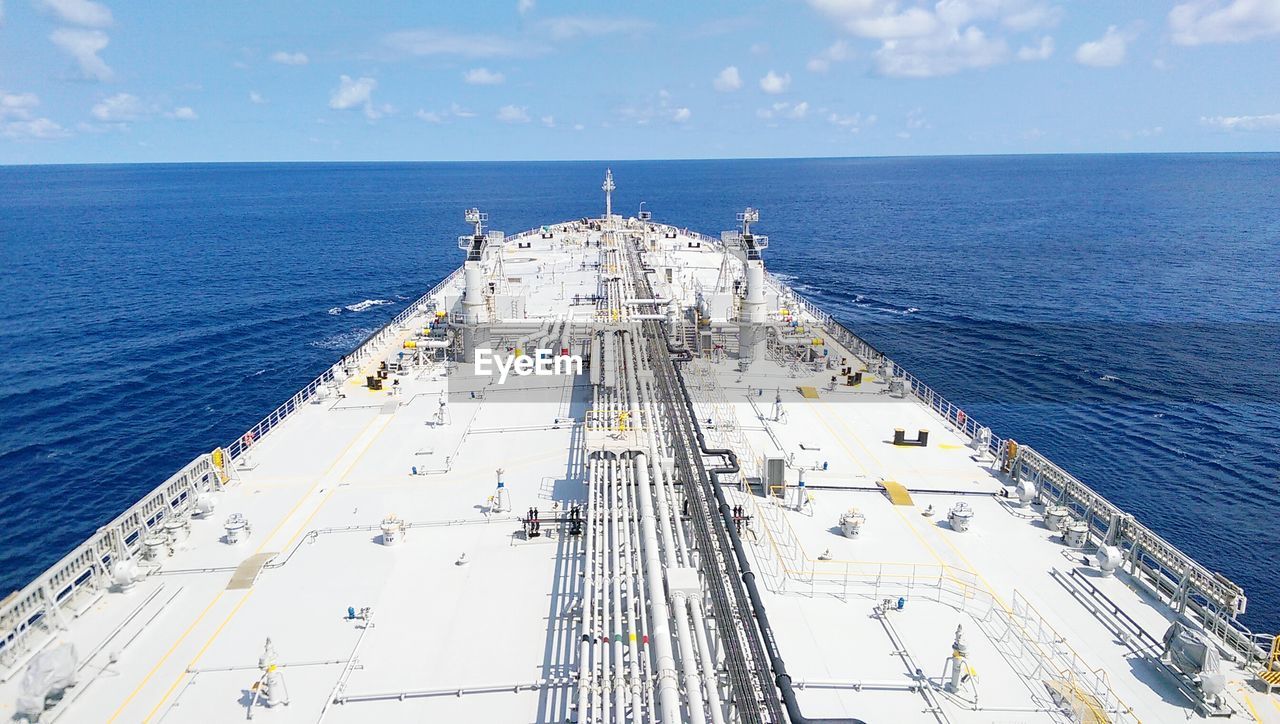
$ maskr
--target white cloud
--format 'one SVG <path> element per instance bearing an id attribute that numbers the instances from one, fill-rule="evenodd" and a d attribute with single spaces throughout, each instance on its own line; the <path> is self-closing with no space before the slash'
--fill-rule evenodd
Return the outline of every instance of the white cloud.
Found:
<path id="1" fill-rule="evenodd" d="M 1010 59 L 1005 35 L 1041 27 L 1050 27 L 1061 19 L 1062 9 L 1043 0 L 948 0 L 905 2 L 901 0 L 809 0 L 810 5 L 836 22 L 839 27 L 853 36 L 882 41 L 873 58 L 876 71 L 882 75 L 901 77 L 934 77 L 999 64 Z M 839 58 L 824 54 L 811 58 L 806 67 L 812 72 L 825 72 Z"/>
<path id="2" fill-rule="evenodd" d="M 339 87 L 332 91 L 329 103 L 330 108 L 340 110 L 346 110 L 371 102 L 372 92 L 377 88 L 377 80 L 365 76 L 355 80 L 346 75 L 341 75 Z"/>
<path id="3" fill-rule="evenodd" d="M 592 37 L 613 34 L 625 33 L 632 34 L 645 32 L 655 28 L 651 21 L 633 18 L 609 18 L 578 16 L 564 16 L 542 20 L 537 23 L 537 30 L 550 36 L 552 40 L 562 41 L 582 36 Z"/>
<path id="4" fill-rule="evenodd" d="M 1055 44 L 1053 38 L 1049 36 L 1044 36 L 1036 46 L 1024 46 L 1019 49 L 1016 56 L 1021 60 L 1025 61 L 1046 60 L 1051 57 L 1055 49 Z"/>
<path id="5" fill-rule="evenodd" d="M 506 123 L 527 123 L 531 121 L 526 107 L 511 105 L 507 105 L 500 108 L 495 116 L 498 121 Z"/>
<path id="6" fill-rule="evenodd" d="M 656 97 L 651 96 L 645 99 L 643 103 L 626 105 L 617 109 L 618 115 L 624 120 L 643 126 L 656 121 L 667 121 L 677 123 L 683 123 L 691 119 L 692 113 L 689 108 L 681 106 L 672 106 L 672 94 L 664 88 L 657 92 Z M 602 127 L 610 127 L 607 121 Z"/>
<path id="7" fill-rule="evenodd" d="M 517 0 L 517 12 L 521 15 L 526 15 L 535 8 L 535 0 Z"/>
<path id="8" fill-rule="evenodd" d="M 848 42 L 844 40 L 837 40 L 820 54 L 810 59 L 805 67 L 810 71 L 818 74 L 829 70 L 832 62 L 844 61 L 851 56 Z"/>
<path id="9" fill-rule="evenodd" d="M 1120 65 L 1125 59 L 1128 38 L 1114 25 L 1109 27 L 1102 38 L 1084 43 L 1077 48 L 1075 55 L 1076 61 L 1081 64 L 1096 67 L 1112 67 Z"/>
<path id="10" fill-rule="evenodd" d="M 169 119 L 185 121 L 194 121 L 199 117 L 195 110 L 188 106 L 180 106 L 165 110 L 153 103 L 147 103 L 131 93 L 121 92 L 110 96 L 93 105 L 90 112 L 93 118 L 108 125 L 104 126 L 100 125 L 82 124 L 80 130 L 100 132 L 112 129 L 124 130 L 129 122 L 162 116 Z"/>
<path id="11" fill-rule="evenodd" d="M 1265 115 L 1225 116 L 1201 117 L 1201 123 L 1219 128 L 1225 131 L 1280 131 L 1280 113 Z"/>
<path id="12" fill-rule="evenodd" d="M 267 102 L 265 98 L 259 92 L 251 90 L 248 95 L 249 99 L 251 103 L 261 105 Z"/>
<path id="13" fill-rule="evenodd" d="M 114 76 L 113 70 L 97 55 L 110 43 L 107 34 L 99 30 L 74 29 L 70 28 L 58 28 L 49 36 L 52 42 L 75 60 L 85 78 L 101 81 L 110 81 Z"/>
<path id="14" fill-rule="evenodd" d="M 836 126 L 847 130 L 852 133 L 858 133 L 864 129 L 869 128 L 875 124 L 877 119 L 876 115 L 870 115 L 864 116 L 859 112 L 852 115 L 844 115 L 832 112 L 827 117 L 828 122 Z"/>
<path id="15" fill-rule="evenodd" d="M 1038 3 L 1011 3 L 1006 5 L 1006 9 L 1000 21 L 1002 25 L 1016 32 L 1056 26 L 1064 15 L 1061 7 Z"/>
<path id="16" fill-rule="evenodd" d="M 383 37 L 383 44 L 392 51 L 414 56 L 451 55 L 474 58 L 503 57 L 532 54 L 541 48 L 526 41 L 513 40 L 491 35 L 463 34 L 430 28 L 396 31 Z"/>
<path id="17" fill-rule="evenodd" d="M 417 110 L 414 114 L 417 118 L 429 123 L 439 124 L 447 121 L 451 118 L 470 118 L 476 115 L 474 112 L 466 109 L 455 102 L 448 109 L 440 111 L 435 111 L 424 109 Z"/>
<path id="18" fill-rule="evenodd" d="M 908 112 L 906 118 L 906 128 L 913 130 L 927 129 L 932 127 L 924 116 L 924 110 L 918 107 Z"/>
<path id="19" fill-rule="evenodd" d="M 70 133 L 56 122 L 44 117 L 35 117 L 34 111 L 40 104 L 39 97 L 32 93 L 10 93 L 0 92 L 0 136 L 12 139 L 27 139 L 44 140 L 65 137 Z"/>
<path id="20" fill-rule="evenodd" d="M 71 134 L 59 124 L 47 118 L 40 117 L 27 120 L 20 120 L 0 123 L 0 134 L 11 139 L 23 139 L 46 140 L 66 137 Z"/>
<path id="21" fill-rule="evenodd" d="M 301 66 L 309 63 L 309 58 L 304 52 L 289 52 L 281 50 L 274 53 L 270 56 L 270 60 L 279 64 L 295 66 Z"/>
<path id="22" fill-rule="evenodd" d="M 105 5 L 91 0 L 41 0 L 40 5 L 52 11 L 64 22 L 75 25 L 98 28 L 109 27 L 114 22 L 111 12 Z"/>
<path id="23" fill-rule="evenodd" d="M 377 82 L 374 78 L 364 77 L 353 79 L 346 75 L 340 75 L 340 85 L 332 91 L 329 102 L 329 108 L 336 110 L 348 110 L 362 107 L 365 116 L 371 120 L 376 119 L 391 111 L 391 107 L 385 105 L 381 107 L 374 106 L 372 95 L 377 86 Z"/>
<path id="24" fill-rule="evenodd" d="M 767 74 L 760 79 L 759 84 L 760 88 L 766 93 L 771 94 L 779 94 L 785 92 L 789 86 L 791 81 L 791 77 L 789 73 L 780 76 L 771 69 Z"/>
<path id="25" fill-rule="evenodd" d="M 742 88 L 742 80 L 737 66 L 728 66 L 718 73 L 713 80 L 713 86 L 717 91 L 724 92 L 729 92 Z"/>
<path id="26" fill-rule="evenodd" d="M 963 70 L 988 67 L 1004 61 L 1009 54 L 1004 39 L 989 37 L 977 26 L 970 26 L 963 31 L 953 30 L 946 33 L 898 40 L 886 40 L 873 56 L 877 70 L 882 76 L 924 78 L 951 75 Z"/>
<path id="27" fill-rule="evenodd" d="M 464 81 L 469 84 L 478 85 L 496 85 L 501 84 L 505 81 L 505 77 L 502 73 L 490 71 L 486 68 L 481 67 L 468 70 L 463 75 Z"/>
<path id="28" fill-rule="evenodd" d="M 20 119 L 29 119 L 33 109 L 37 107 L 40 102 L 38 96 L 30 92 L 17 94 L 5 93 L 0 93 L 0 120 L 15 118 Z"/>
<path id="29" fill-rule="evenodd" d="M 148 113 L 148 109 L 143 105 L 138 97 L 128 93 L 118 93 L 101 101 L 93 106 L 91 110 L 91 115 L 98 120 L 106 122 L 121 122 L 139 119 Z"/>
<path id="30" fill-rule="evenodd" d="M 1273 0 L 1231 0 L 1224 5 L 1220 0 L 1193 0 L 1176 5 L 1168 14 L 1168 21 L 1174 42 L 1183 45 L 1196 45 L 1212 43 L 1239 43 L 1270 35 L 1280 34 L 1280 4 Z"/>
<path id="31" fill-rule="evenodd" d="M 543 126 L 550 128 L 554 128 L 556 126 L 554 116 L 546 115 L 547 116 L 542 116 L 540 120 Z"/>
<path id="32" fill-rule="evenodd" d="M 805 101 L 794 104 L 787 102 L 780 102 L 774 103 L 771 107 L 758 109 L 756 112 L 757 117 L 767 120 L 778 118 L 787 118 L 795 120 L 803 119 L 808 113 L 810 109 L 809 103 Z"/>

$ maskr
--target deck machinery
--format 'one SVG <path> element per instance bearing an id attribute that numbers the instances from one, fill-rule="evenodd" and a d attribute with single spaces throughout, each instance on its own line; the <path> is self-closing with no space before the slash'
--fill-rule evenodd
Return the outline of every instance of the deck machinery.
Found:
<path id="1" fill-rule="evenodd" d="M 244 435 L 197 458 L 0 606 L 0 717 L 21 721 L 400 721 L 625 722 L 991 721 L 1108 722 L 1187 720 L 1280 721 L 1280 653 L 1272 638 L 1244 628 L 1245 595 L 1034 450 L 984 427 L 765 269 L 759 211 L 748 207 L 719 239 L 613 210 L 614 178 L 605 173 L 605 213 L 504 236 L 478 208 L 465 211 L 464 264 Z"/>

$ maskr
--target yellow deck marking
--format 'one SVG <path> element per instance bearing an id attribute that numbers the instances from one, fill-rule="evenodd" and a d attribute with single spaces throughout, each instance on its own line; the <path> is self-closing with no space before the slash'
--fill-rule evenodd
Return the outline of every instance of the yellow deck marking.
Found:
<path id="1" fill-rule="evenodd" d="M 847 445 L 842 437 L 827 421 L 825 417 L 820 411 L 820 406 L 813 406 L 812 408 L 818 420 L 844 450 L 852 462 L 860 467 L 864 475 L 870 472 L 858 457 L 854 454 L 852 449 Z M 879 461 L 872 456 L 872 460 L 879 465 Z M 883 465 L 879 466 L 883 469 Z"/>
<path id="2" fill-rule="evenodd" d="M 225 591 L 218 591 L 214 598 L 195 620 L 188 626 L 170 648 L 156 663 L 143 679 L 125 699 L 108 720 L 108 724 L 116 720 L 127 706 L 145 686 L 185 639 L 220 599 Z M 376 415 L 348 444 L 324 472 L 317 478 L 315 483 L 304 493 L 271 533 L 263 539 L 253 555 L 259 554 L 270 540 L 288 520 L 350 450 L 359 439 L 384 415 Z M 186 674 L 184 670 L 156 707 L 161 705 L 176 685 Z M 200 651 L 202 652 L 212 642 L 211 638 Z M 239 604 L 232 613 L 239 610 Z M 224 627 L 227 620 L 222 623 Z M 188 667 L 194 665 L 194 661 Z M 222 626 L 217 630 L 221 631 Z"/>
<path id="3" fill-rule="evenodd" d="M 115 721 L 139 692 L 148 682 L 159 668 L 190 633 L 203 619 L 223 595 L 224 591 L 220 591 L 214 598 L 191 624 L 179 637 L 124 701 L 110 717 L 108 723 Z"/>
<path id="4" fill-rule="evenodd" d="M 237 604 L 178 676 L 174 680 L 164 695 L 148 715 L 144 722 L 148 721 L 156 713 L 199 660 L 230 621 L 239 611 L 254 589 L 249 589 L 248 593 Z M 345 477 L 365 456 L 379 437 L 390 425 L 393 415 L 379 415 L 357 436 L 357 440 L 362 437 L 380 420 L 384 420 L 383 426 L 371 437 L 357 456 L 343 471 L 337 478 Z M 340 487 L 335 484 L 311 513 L 299 526 L 281 549 L 286 550 Z M 339 461 L 335 461 L 317 483 L 312 486 L 313 491 Z M 349 451 L 355 440 L 343 452 L 344 457 Z M 269 535 L 263 542 L 259 550 L 271 539 Z M 283 520 L 276 530 L 283 525 Z"/>
<path id="5" fill-rule="evenodd" d="M 1249 695 L 1247 692 L 1241 691 L 1242 697 L 1253 718 L 1257 724 L 1262 724 L 1262 719 L 1257 710 L 1253 704 Z"/>
<path id="6" fill-rule="evenodd" d="M 194 666 L 197 661 L 201 657 L 231 619 L 240 609 L 252 594 L 254 589 L 250 588 L 244 595 L 202 647 L 188 665 L 188 669 Z M 185 676 L 186 669 L 183 674 L 176 678 L 160 700 L 143 720 L 144 724 L 153 718 Z"/>
<path id="7" fill-rule="evenodd" d="M 900 483 L 894 481 L 882 480 L 877 483 L 884 491 L 893 505 L 910 506 L 914 506 L 914 503 L 907 488 Z"/>

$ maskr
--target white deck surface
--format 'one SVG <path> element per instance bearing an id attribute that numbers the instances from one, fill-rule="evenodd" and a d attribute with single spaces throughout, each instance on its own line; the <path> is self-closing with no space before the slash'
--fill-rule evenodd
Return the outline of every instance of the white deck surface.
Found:
<path id="1" fill-rule="evenodd" d="M 79 683 L 42 722 L 226 722 L 246 719 L 265 638 L 272 638 L 288 688 L 289 706 L 251 708 L 254 720 L 269 722 L 563 722 L 572 718 L 583 560 L 578 542 L 566 536 L 523 539 L 517 517 L 535 505 L 542 512 L 585 500 L 583 428 L 556 419 L 583 419 L 592 397 L 588 376 L 525 378 L 540 394 L 491 387 L 479 399 L 453 389 L 446 425 L 433 422 L 450 378 L 434 365 L 400 375 L 397 394 L 364 388 L 365 369 L 341 386 L 345 396 L 306 406 L 252 446 L 250 469 L 239 470 L 209 519 L 193 521 L 189 540 L 130 592 L 104 591 L 58 638 L 75 643 L 84 662 Z M 732 361 L 701 359 L 686 370 L 716 381 L 718 389 L 694 396 L 712 441 L 735 448 L 750 473 L 760 456 L 794 456 L 786 477 L 794 485 L 803 466 L 811 500 L 793 511 L 794 489 L 781 501 L 732 491 L 751 517 L 749 557 L 766 590 L 765 602 L 804 711 L 810 717 L 855 716 L 869 722 L 916 721 L 995 722 L 1067 721 L 1043 686 L 1074 655 L 1081 671 L 1101 672 L 1113 698 L 1132 714 L 1112 713 L 1114 720 L 1168 722 L 1199 718 L 1190 702 L 1150 660 L 1136 655 L 1051 574 L 1077 569 L 1158 640 L 1172 617 L 1163 605 L 1138 592 L 1123 572 L 1109 578 L 1044 526 L 1039 512 L 993 496 L 1009 484 L 930 411 L 913 399 L 892 399 L 881 380 L 827 390 L 828 371 L 800 376 L 762 359 L 743 376 Z M 596 267 L 598 232 L 580 231 L 507 252 L 505 294 L 525 297 L 524 319 L 565 316 L 575 295 L 594 295 L 607 271 Z M 678 270 L 654 291 L 692 302 L 698 289 L 714 289 L 724 255 L 681 234 L 648 255 L 649 263 Z M 1280 698 L 1258 690 L 1251 671 L 1230 668 L 1228 690 L 1235 721 L 1280 721 Z M 954 696 L 921 684 L 911 666 L 940 684 L 957 625 L 961 625 L 977 684 Z M 247 589 L 228 588 L 236 567 L 259 554 L 277 554 Z M 238 546 L 223 543 L 223 520 L 233 511 L 245 514 L 253 533 Z M 410 525 L 400 546 L 383 546 L 378 523 L 392 513 Z M 974 508 L 972 529 L 959 534 L 946 523 L 949 507 L 962 499 Z M 915 506 L 895 506 L 875 488 L 878 480 L 895 480 L 910 490 Z M 852 506 L 866 515 L 860 538 L 842 537 L 838 517 Z M 897 428 L 930 430 L 927 448 L 893 446 Z M 501 514 L 488 511 L 501 467 L 512 506 Z M 0 720 L 10 717 L 20 674 L 0 685 Z M 348 607 L 372 609 L 371 622 L 346 619 Z M 906 605 L 877 615 L 876 605 L 902 596 Z M 426 317 L 385 346 L 385 359 Z M 785 420 L 772 420 L 775 390 L 782 397 Z M 392 695 L 377 701 L 331 701 L 382 693 Z M 570 313 L 589 320 L 595 307 L 584 303 Z M 796 388 L 816 386 L 819 399 L 803 399 Z M 446 694 L 495 686 L 508 692 Z M 1037 670 L 1033 648 L 1052 665 Z M 832 360 L 849 353 L 831 345 Z"/>

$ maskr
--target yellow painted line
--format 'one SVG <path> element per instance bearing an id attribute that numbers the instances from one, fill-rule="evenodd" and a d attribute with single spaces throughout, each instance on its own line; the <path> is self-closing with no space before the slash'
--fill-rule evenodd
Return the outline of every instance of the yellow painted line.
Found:
<path id="1" fill-rule="evenodd" d="M 913 534 L 928 553 L 933 556 L 937 563 L 945 568 L 951 566 L 943 561 L 936 551 L 924 538 L 916 527 L 909 520 L 902 511 L 900 511 L 896 505 L 891 505 L 891 509 L 897 514 L 904 524 Z"/>
<path id="2" fill-rule="evenodd" d="M 129 704 L 149 681 L 163 663 L 173 654 L 176 649 L 190 633 L 203 619 L 223 595 L 221 590 L 199 615 L 171 646 L 168 650 L 108 719 L 108 723 L 115 721 Z"/>
<path id="3" fill-rule="evenodd" d="M 1241 691 L 1242 697 L 1253 718 L 1257 724 L 1262 724 L 1262 720 L 1248 693 L 1244 691 Z"/>
<path id="4" fill-rule="evenodd" d="M 186 676 L 188 671 L 193 668 L 206 651 L 247 600 L 253 589 L 251 588 L 208 639 L 194 657 L 172 683 L 161 699 L 143 721 L 149 721 L 165 702 L 179 684 Z M 338 477 L 344 477 L 358 464 L 373 446 L 374 443 L 389 426 L 393 416 L 385 416 L 379 415 L 352 441 L 316 484 L 312 486 L 312 491 L 349 451 L 356 441 L 364 436 L 376 422 L 385 418 L 385 424 L 368 441 L 357 457 L 348 465 Z M 340 487 L 335 484 L 307 518 L 301 523 L 287 542 L 280 549 L 286 550 Z M 276 531 L 263 540 L 259 550 L 267 544 Z M 279 530 L 292 514 L 292 510 L 275 530 Z"/>
<path id="5" fill-rule="evenodd" d="M 1268 695 L 1268 699 L 1274 708 L 1275 707 L 1280 712 L 1280 702 L 1278 702 L 1274 696 Z"/>
<path id="6" fill-rule="evenodd" d="M 891 509 L 898 515 L 905 525 L 917 539 L 923 547 L 935 560 L 941 566 L 947 566 L 937 552 L 924 538 L 917 529 L 896 506 L 891 504 Z M 819 420 L 833 436 L 851 458 L 856 462 L 857 458 L 845 442 L 843 437 L 836 433 L 827 422 L 824 415 L 818 413 L 815 407 L 816 416 Z M 876 457 L 854 434 L 850 436 L 859 444 L 871 459 L 884 469 L 883 465 Z M 837 416 L 837 420 L 846 431 L 850 432 L 847 426 Z M 863 465 L 864 473 L 868 472 Z"/>
<path id="7" fill-rule="evenodd" d="M 852 462 L 860 467 L 864 475 L 871 473 L 849 446 L 845 442 L 841 435 L 828 423 L 825 417 L 820 411 L 820 406 L 814 406 L 813 409 L 818 420 L 844 450 Z M 880 463 L 872 455 L 872 459 L 878 464 Z M 883 465 L 879 466 L 883 469 Z"/>
<path id="8" fill-rule="evenodd" d="M 108 720 L 108 723 L 115 721 L 126 707 L 137 695 L 191 632 L 203 619 L 209 611 L 220 599 L 225 591 L 225 589 L 217 593 L 214 598 L 195 620 L 190 624 L 162 657 L 157 662 Z M 309 489 L 304 493 L 276 527 L 262 542 L 252 555 L 259 554 L 271 538 L 297 510 L 321 482 L 343 458 L 350 449 L 381 416 L 377 416 L 372 420 L 355 436 Z M 177 678 L 181 679 L 185 675 L 185 671 Z"/>
<path id="9" fill-rule="evenodd" d="M 323 473 L 317 477 L 315 483 L 302 495 L 291 509 L 280 521 L 277 525 L 262 541 L 258 548 L 254 550 L 255 555 L 261 552 L 273 537 L 302 505 L 312 493 L 351 449 L 382 416 L 378 415 L 373 418 L 348 444 Z M 343 474 L 350 470 L 350 466 Z"/>
<path id="10" fill-rule="evenodd" d="M 208 639 L 184 670 L 182 674 L 176 678 L 160 700 L 143 720 L 144 724 L 152 719 L 172 694 L 175 689 L 186 675 L 187 670 L 193 668 L 197 662 L 222 631 L 227 624 L 236 614 L 252 594 L 254 589 L 250 588 Z"/>

